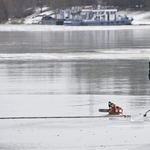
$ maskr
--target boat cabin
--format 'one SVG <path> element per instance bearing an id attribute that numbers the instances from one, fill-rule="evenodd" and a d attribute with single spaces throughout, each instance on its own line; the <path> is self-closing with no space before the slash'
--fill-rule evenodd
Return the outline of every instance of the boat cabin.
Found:
<path id="1" fill-rule="evenodd" d="M 81 13 L 83 20 L 89 20 L 104 21 L 112 21 L 117 20 L 117 14 L 116 16 L 117 10 L 118 9 L 110 9 L 102 10 L 104 9 L 100 10 L 97 10 L 83 9 Z"/>

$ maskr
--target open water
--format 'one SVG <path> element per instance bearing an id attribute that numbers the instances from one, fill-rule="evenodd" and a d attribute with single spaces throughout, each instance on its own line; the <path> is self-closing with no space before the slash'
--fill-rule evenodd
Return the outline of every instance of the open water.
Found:
<path id="1" fill-rule="evenodd" d="M 59 31 L 38 31 L 36 30 L 42 26 L 30 26 L 32 27 L 30 31 L 17 31 L 17 27 L 13 26 L 1 26 L 0 39 L 0 78 L 1 82 L 0 91 L 1 101 L 4 102 L 1 106 L 6 110 L 0 109 L 2 116 L 13 116 L 17 110 L 21 108 L 14 106 L 16 101 L 22 105 L 28 101 L 35 101 L 34 109 L 30 106 L 33 112 L 38 115 L 41 113 L 36 102 L 38 100 L 43 110 L 46 104 L 47 109 L 52 107 L 56 109 L 62 106 L 61 114 L 68 115 L 73 114 L 84 115 L 95 115 L 98 107 L 107 107 L 107 102 L 111 101 L 125 107 L 124 111 L 128 114 L 141 111 L 146 111 L 150 102 L 149 98 L 150 94 L 150 82 L 148 78 L 150 55 L 150 29 L 148 28 L 144 29 L 143 26 L 139 27 L 135 26 L 136 29 L 124 27 L 120 27 L 109 30 L 104 26 L 104 30 L 95 30 L 91 31 L 86 30 L 80 31 L 74 29 L 67 31 L 67 29 Z M 57 111 L 51 112 L 51 108 L 45 115 L 57 115 Z M 28 109 L 21 115 L 28 116 Z M 12 28 L 13 31 L 6 30 L 2 31 L 7 27 Z M 6 104 L 11 107 L 5 107 L 6 100 L 11 102 Z M 18 27 L 24 29 L 23 25 Z M 50 103 L 55 104 L 55 107 Z M 42 28 L 46 28 L 43 25 Z M 45 98 L 40 98 L 45 96 Z"/>
<path id="2" fill-rule="evenodd" d="M 150 27 L 143 28 L 143 26 L 127 27 L 109 27 L 108 29 L 105 27 L 99 27 L 103 29 L 95 29 L 92 27 L 86 27 L 82 30 L 78 27 L 70 29 L 60 27 L 60 31 L 49 29 L 47 31 L 39 30 L 38 32 L 38 28 L 49 28 L 46 26 L 0 26 L 0 79 L 1 83 L 0 90 L 0 117 L 19 116 L 33 117 L 38 116 L 82 116 L 107 115 L 98 112 L 98 108 L 108 108 L 107 104 L 109 100 L 124 108 L 124 115 L 132 115 L 146 112 L 150 107 L 150 82 L 148 78 L 150 55 Z M 3 149 L 18 149 L 15 142 L 9 148 L 10 141 L 7 143 L 4 139 Z M 31 30 L 23 31 L 24 27 Z M 52 29 L 56 27 L 48 27 Z"/>

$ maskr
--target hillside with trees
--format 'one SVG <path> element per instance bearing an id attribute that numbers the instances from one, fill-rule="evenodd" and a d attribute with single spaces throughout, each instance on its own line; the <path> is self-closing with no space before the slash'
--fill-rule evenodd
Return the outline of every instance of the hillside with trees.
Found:
<path id="1" fill-rule="evenodd" d="M 39 7 L 41 10 L 42 12 L 42 8 L 45 6 L 49 7 L 51 10 L 58 9 L 63 9 L 74 6 L 80 6 L 93 5 L 97 5 L 99 4 L 105 6 L 117 6 L 121 9 L 132 8 L 132 9 L 145 10 L 149 10 L 150 8 L 150 0 L 110 0 L 0 0 L 0 23 L 2 23 L 6 21 L 10 18 L 12 19 L 15 18 L 23 18 L 31 14 L 35 11 L 35 8 Z"/>

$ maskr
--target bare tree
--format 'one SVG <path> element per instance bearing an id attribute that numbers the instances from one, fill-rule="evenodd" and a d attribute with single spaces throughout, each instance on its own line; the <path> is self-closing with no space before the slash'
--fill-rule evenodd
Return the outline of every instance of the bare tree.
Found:
<path id="1" fill-rule="evenodd" d="M 7 9 L 3 0 L 0 0 L 0 23 L 4 21 L 8 20 L 8 14 Z"/>

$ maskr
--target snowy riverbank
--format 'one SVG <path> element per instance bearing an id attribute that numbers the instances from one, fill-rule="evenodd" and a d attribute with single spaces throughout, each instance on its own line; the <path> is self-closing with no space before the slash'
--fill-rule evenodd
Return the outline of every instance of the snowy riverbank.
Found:
<path id="1" fill-rule="evenodd" d="M 131 23 L 134 25 L 145 25 L 150 24 L 150 11 L 123 11 L 123 13 L 124 13 L 129 17 L 135 18 L 133 19 L 135 20 Z M 39 15 L 34 17 L 34 15 L 28 16 L 26 19 L 25 17 L 24 24 L 40 24 L 41 18 L 42 20 L 42 15 L 45 14 L 47 15 L 52 13 L 53 12 L 50 11 L 40 14 Z"/>
<path id="2" fill-rule="evenodd" d="M 34 14 L 31 15 L 26 17 L 27 18 L 23 18 L 18 20 L 14 19 L 15 20 L 10 20 L 7 22 L 5 23 L 8 24 L 24 24 L 28 25 L 35 24 L 40 24 L 41 22 L 42 17 L 45 15 L 52 15 L 54 17 L 52 14 L 54 14 L 52 13 L 54 12 L 49 10 L 42 13 L 41 14 L 39 9 L 37 9 Z M 150 11 L 130 11 L 127 10 L 119 12 L 125 14 L 129 17 L 132 17 L 134 19 L 132 23 L 134 25 L 149 25 L 150 23 Z M 46 10 L 49 8 L 45 8 L 42 10 Z"/>
<path id="3" fill-rule="evenodd" d="M 135 25 L 145 25 L 150 24 L 150 11 L 124 11 L 125 14 L 129 17 L 133 17 L 134 20 L 133 20 L 132 24 Z"/>

